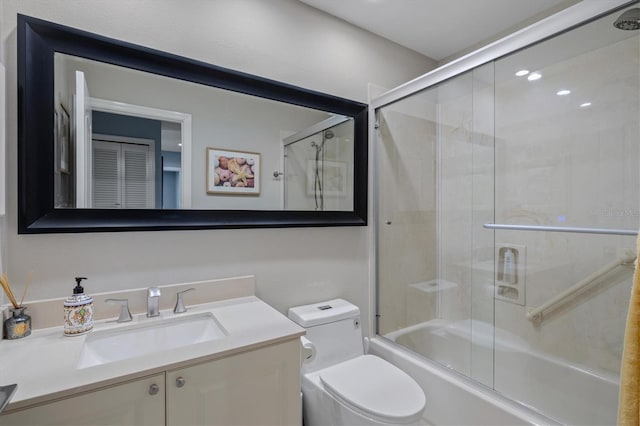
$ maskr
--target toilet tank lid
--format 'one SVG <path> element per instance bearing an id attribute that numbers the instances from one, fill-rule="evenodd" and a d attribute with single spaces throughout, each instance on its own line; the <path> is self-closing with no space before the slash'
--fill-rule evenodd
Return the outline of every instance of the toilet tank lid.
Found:
<path id="1" fill-rule="evenodd" d="M 343 299 L 334 299 L 328 301 L 301 306 L 290 308 L 288 311 L 288 317 L 301 326 L 305 328 L 342 320 L 359 316 L 359 308 Z"/>

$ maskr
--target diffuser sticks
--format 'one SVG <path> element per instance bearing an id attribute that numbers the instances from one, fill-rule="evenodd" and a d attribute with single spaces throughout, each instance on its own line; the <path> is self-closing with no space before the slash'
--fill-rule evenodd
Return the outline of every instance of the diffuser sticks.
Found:
<path id="1" fill-rule="evenodd" d="M 31 317 L 25 313 L 25 308 L 22 304 L 31 280 L 31 273 L 29 277 L 19 304 L 17 301 L 5 272 L 0 277 L 0 284 L 14 308 L 9 308 L 11 316 L 4 321 L 4 338 L 12 340 L 25 337 L 31 334 Z"/>
<path id="2" fill-rule="evenodd" d="M 0 285 L 2 285 L 2 287 L 5 293 L 14 307 L 16 309 L 20 307 L 14 295 L 7 277 L 6 273 L 3 273 L 0 277 Z"/>

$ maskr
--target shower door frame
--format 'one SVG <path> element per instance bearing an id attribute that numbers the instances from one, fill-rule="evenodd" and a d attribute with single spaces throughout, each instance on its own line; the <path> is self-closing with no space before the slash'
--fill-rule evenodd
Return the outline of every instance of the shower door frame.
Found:
<path id="1" fill-rule="evenodd" d="M 369 102 L 368 115 L 371 156 L 369 167 L 370 184 L 372 189 L 370 200 L 371 224 L 370 239 L 373 243 L 369 254 L 373 260 L 370 264 L 370 274 L 372 284 L 370 288 L 370 334 L 373 338 L 378 335 L 380 313 L 378 268 L 379 258 L 379 231 L 381 226 L 378 208 L 379 189 L 375 171 L 379 164 L 379 142 L 377 115 L 379 109 L 488 63 L 547 39 L 572 30 L 576 27 L 598 19 L 603 16 L 637 3 L 637 0 L 604 0 L 596 2 L 582 2 L 576 4 L 450 62 L 383 94 Z"/>

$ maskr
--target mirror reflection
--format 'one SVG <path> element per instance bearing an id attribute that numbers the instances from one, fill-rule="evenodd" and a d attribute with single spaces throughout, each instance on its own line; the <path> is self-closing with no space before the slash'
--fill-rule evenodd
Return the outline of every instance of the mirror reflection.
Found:
<path id="1" fill-rule="evenodd" d="M 55 208 L 250 210 L 287 210 L 352 211 L 354 207 L 354 126 L 352 118 L 312 109 L 58 53 L 55 53 L 54 140 L 55 147 L 54 188 Z"/>

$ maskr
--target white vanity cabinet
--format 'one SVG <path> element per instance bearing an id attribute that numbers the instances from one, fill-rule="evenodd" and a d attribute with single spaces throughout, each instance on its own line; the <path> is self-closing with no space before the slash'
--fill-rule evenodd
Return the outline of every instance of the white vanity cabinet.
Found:
<path id="1" fill-rule="evenodd" d="M 167 372 L 166 376 L 167 408 L 167 426 L 186 425 L 299 425 L 301 421 L 300 378 L 300 363 L 299 340 L 295 340 L 192 366 Z"/>
<path id="2" fill-rule="evenodd" d="M 76 395 L 0 416 L 0 425 L 154 425 L 176 426 L 181 425 L 301 425 L 300 376 L 300 357 L 299 340 L 295 338 L 282 343 L 261 347 L 205 362 L 167 371 L 155 375 Z"/>
<path id="3" fill-rule="evenodd" d="M 0 425 L 32 426 L 37 425 L 81 425 L 85 426 L 130 425 L 156 426 L 165 424 L 165 373 L 155 375 L 47 403 L 0 416 Z"/>

